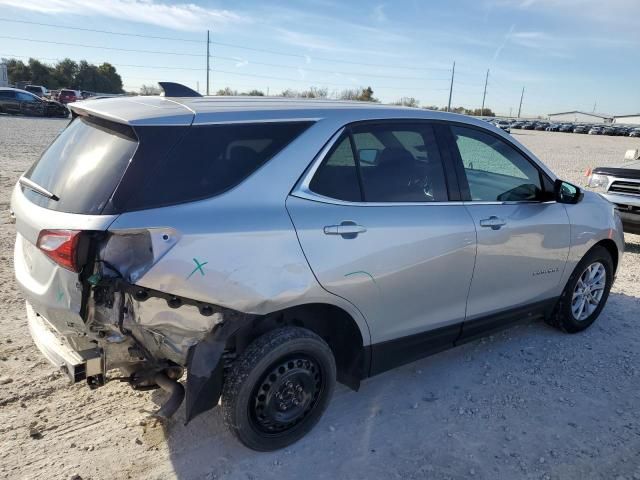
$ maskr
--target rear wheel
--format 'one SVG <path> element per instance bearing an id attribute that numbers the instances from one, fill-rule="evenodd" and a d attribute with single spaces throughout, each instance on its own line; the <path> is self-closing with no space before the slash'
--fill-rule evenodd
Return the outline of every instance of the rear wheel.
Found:
<path id="1" fill-rule="evenodd" d="M 244 445 L 255 450 L 268 451 L 283 448 L 300 439 L 314 427 L 326 408 L 333 392 L 336 376 L 335 362 L 331 349 L 319 336 L 308 330 L 296 327 L 284 327 L 269 332 L 255 340 L 234 363 L 226 379 L 222 397 L 222 406 L 225 423 Z"/>
<path id="2" fill-rule="evenodd" d="M 610 254 L 605 248 L 597 246 L 589 251 L 574 270 L 548 323 L 568 333 L 576 333 L 584 330 L 595 322 L 605 305 L 613 282 L 613 262 Z"/>

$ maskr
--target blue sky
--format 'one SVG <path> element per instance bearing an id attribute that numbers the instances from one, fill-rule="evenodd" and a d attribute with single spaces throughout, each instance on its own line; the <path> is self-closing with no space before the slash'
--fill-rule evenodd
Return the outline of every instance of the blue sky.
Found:
<path id="1" fill-rule="evenodd" d="M 390 102 L 405 96 L 415 97 L 424 105 L 447 105 L 452 62 L 457 61 L 452 105 L 480 108 L 485 75 L 490 68 L 486 105 L 501 114 L 517 113 L 521 89 L 526 87 L 522 115 L 535 115 L 575 109 L 607 113 L 622 114 L 640 113 L 640 0 L 465 0 L 337 1 L 329 0 L 168 2 L 157 0 L 0 0 L 0 56 L 30 56 L 50 62 L 63 57 L 115 64 L 129 90 L 161 80 L 178 81 L 205 91 L 205 30 L 211 29 L 212 48 L 212 91 L 228 86 L 241 91 L 257 88 L 275 94 L 287 88 L 327 87 L 331 91 L 370 85 L 381 102 Z M 41 25 L 3 21 L 7 19 L 179 39 L 175 41 L 55 28 Z M 75 44 L 68 45 L 34 42 L 27 39 Z"/>

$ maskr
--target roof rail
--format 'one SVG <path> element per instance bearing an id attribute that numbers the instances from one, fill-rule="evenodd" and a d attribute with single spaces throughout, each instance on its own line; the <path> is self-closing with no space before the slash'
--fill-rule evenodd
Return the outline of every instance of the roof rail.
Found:
<path id="1" fill-rule="evenodd" d="M 202 97 L 201 94 L 195 91 L 190 88 L 178 83 L 172 82 L 157 82 L 164 91 L 163 96 L 168 97 Z"/>

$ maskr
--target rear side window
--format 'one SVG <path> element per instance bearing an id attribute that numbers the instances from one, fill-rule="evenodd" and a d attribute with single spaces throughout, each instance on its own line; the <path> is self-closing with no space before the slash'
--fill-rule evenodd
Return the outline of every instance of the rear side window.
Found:
<path id="1" fill-rule="evenodd" d="M 191 126 L 183 138 L 149 174 L 144 185 L 126 206 L 126 210 L 137 210 L 177 204 L 211 197 L 223 193 L 239 184 L 278 153 L 310 126 L 313 122 L 280 122 L 276 123 L 230 124 Z"/>
<path id="2" fill-rule="evenodd" d="M 426 123 L 389 122 L 389 123 L 366 123 L 353 126 L 336 144 L 333 150 L 319 167 L 309 185 L 310 190 L 327 197 L 348 201 L 383 202 L 387 203 L 402 202 L 439 202 L 448 200 L 448 195 L 445 172 L 433 127 Z"/>
<path id="3" fill-rule="evenodd" d="M 68 213 L 89 214 L 100 214 L 108 201 L 123 175 L 138 146 L 138 141 L 132 129 L 128 126 L 102 120 L 78 117 L 59 135 L 41 157 L 26 173 L 25 177 L 57 196 L 60 200 L 54 201 L 23 187 L 24 194 L 31 202 L 49 209 Z"/>

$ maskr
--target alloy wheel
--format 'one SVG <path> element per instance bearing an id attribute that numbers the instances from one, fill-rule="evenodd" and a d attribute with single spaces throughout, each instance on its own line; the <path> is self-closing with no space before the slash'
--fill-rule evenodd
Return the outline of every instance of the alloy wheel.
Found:
<path id="1" fill-rule="evenodd" d="M 603 263 L 599 262 L 594 262 L 587 267 L 579 277 L 573 292 L 571 303 L 571 310 L 574 318 L 579 321 L 583 321 L 590 317 L 600 304 L 603 297 L 607 281 L 607 276 L 606 269 Z"/>

